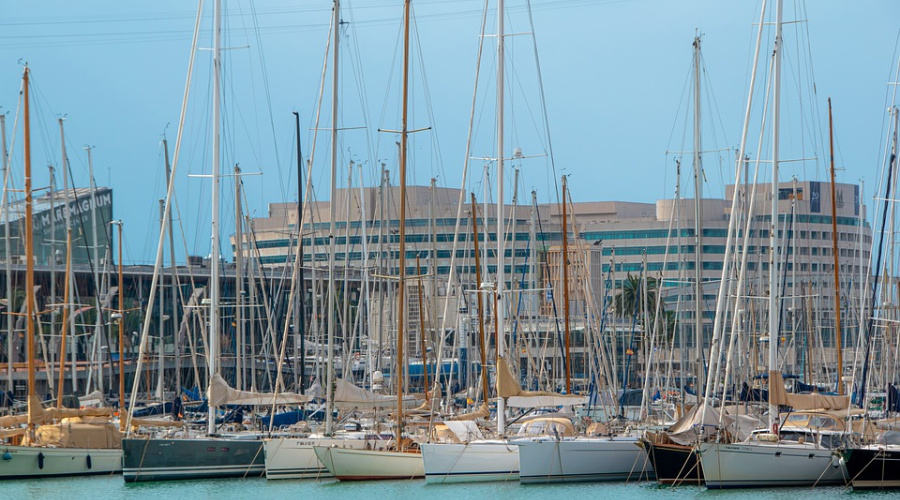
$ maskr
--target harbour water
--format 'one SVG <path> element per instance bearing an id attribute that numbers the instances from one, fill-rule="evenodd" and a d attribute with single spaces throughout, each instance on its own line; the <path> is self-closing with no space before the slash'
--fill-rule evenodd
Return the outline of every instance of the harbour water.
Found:
<path id="1" fill-rule="evenodd" d="M 676 500 L 701 498 L 705 499 L 750 500 L 790 498 L 794 500 L 823 500 L 841 498 L 879 498 L 898 497 L 898 492 L 855 492 L 843 487 L 722 490 L 713 491 L 695 487 L 663 487 L 650 482 L 634 483 L 594 483 L 551 485 L 521 485 L 517 482 L 499 483 L 478 483 L 447 485 L 426 485 L 423 480 L 353 482 L 300 480 L 267 481 L 263 478 L 198 481 L 174 481 L 125 484 L 120 475 L 111 476 L 76 478 L 58 478 L 10 481 L 3 483 L 0 498 L 19 499 L 66 499 L 70 500 L 128 498 L 180 500 L 185 499 L 250 499 L 254 500 L 314 498 L 318 500 L 335 499 L 355 500 L 360 499 L 398 500 L 405 499 L 429 500 L 478 498 L 487 499 L 545 500 L 549 498 L 653 499 Z"/>

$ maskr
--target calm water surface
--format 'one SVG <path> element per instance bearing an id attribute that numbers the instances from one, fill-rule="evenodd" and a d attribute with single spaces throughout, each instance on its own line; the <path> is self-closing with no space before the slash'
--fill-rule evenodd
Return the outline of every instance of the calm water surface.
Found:
<path id="1" fill-rule="evenodd" d="M 313 499 L 317 500 L 334 499 L 357 500 L 369 499 L 388 500 L 413 499 L 421 500 L 502 499 L 529 500 L 570 500 L 596 498 L 603 500 L 636 499 L 648 498 L 666 500 L 695 499 L 750 500 L 787 498 L 793 500 L 900 498 L 900 492 L 853 492 L 848 488 L 833 487 L 812 489 L 808 488 L 714 491 L 693 487 L 662 487 L 652 483 L 598 483 L 555 485 L 521 485 L 515 482 L 447 485 L 426 485 L 423 480 L 408 481 L 352 482 L 297 480 L 234 479 L 199 481 L 184 481 L 125 484 L 121 476 L 23 480 L 3 482 L 0 497 L 4 499 L 32 499 L 103 500 L 113 498 L 129 498 L 179 500 L 214 499 L 289 500 Z"/>

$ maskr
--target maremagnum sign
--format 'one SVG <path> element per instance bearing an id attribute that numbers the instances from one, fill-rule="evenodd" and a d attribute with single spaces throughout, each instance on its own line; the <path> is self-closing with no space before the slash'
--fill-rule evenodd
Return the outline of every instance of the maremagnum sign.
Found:
<path id="1" fill-rule="evenodd" d="M 84 188 L 69 192 L 69 202 L 65 203 L 65 197 L 62 191 L 46 194 L 34 200 L 33 230 L 35 263 L 39 265 L 50 265 L 55 258 L 56 263 L 64 263 L 66 250 L 66 220 L 69 219 L 72 232 L 72 256 L 74 265 L 87 264 L 93 255 L 102 259 L 111 247 L 109 232 L 109 223 L 112 218 L 113 192 L 108 188 L 98 188 L 92 198 L 90 189 Z M 21 236 L 24 206 L 21 201 L 10 207 L 10 215 L 19 215 L 10 221 L 10 254 L 14 262 L 23 262 L 24 240 Z M 94 250 L 93 231 L 95 227 L 98 233 L 96 240 L 98 249 Z M 0 254 L 4 259 L 5 245 L 0 245 Z M 0 236 L 6 232 L 0 229 Z"/>
<path id="2" fill-rule="evenodd" d="M 112 205 L 112 194 L 111 190 L 107 189 L 106 190 L 97 192 L 93 199 L 89 195 L 82 197 L 70 202 L 67 206 L 55 207 L 52 211 L 48 210 L 33 216 L 34 231 L 40 231 L 49 230 L 49 227 L 65 223 L 67 212 L 73 226 L 77 225 L 85 214 L 89 219 L 90 213 L 94 207 L 93 201 L 97 209 L 101 209 Z"/>

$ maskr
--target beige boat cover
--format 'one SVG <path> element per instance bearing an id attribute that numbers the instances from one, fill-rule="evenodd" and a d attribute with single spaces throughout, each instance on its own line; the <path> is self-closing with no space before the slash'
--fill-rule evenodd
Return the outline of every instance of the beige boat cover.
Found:
<path id="1" fill-rule="evenodd" d="M 0 417 L 0 428 L 13 427 L 18 426 L 22 424 L 27 423 L 28 419 L 28 414 L 21 414 L 19 415 L 14 415 L 4 416 Z"/>
<path id="2" fill-rule="evenodd" d="M 247 391 L 243 391 L 232 388 L 228 384 L 219 374 L 215 374 L 212 379 L 208 391 L 209 402 L 215 406 L 219 406 L 229 404 L 235 405 L 258 406 L 296 404 L 308 403 L 310 399 L 308 396 L 289 392 L 277 393 L 262 393 Z"/>
<path id="3" fill-rule="evenodd" d="M 693 406 L 681 419 L 667 429 L 668 437 L 675 443 L 682 445 L 688 445 L 706 440 L 715 435 L 721 419 L 721 425 L 729 426 L 733 423 L 733 419 L 726 415 L 722 415 L 720 420 L 720 412 L 711 406 L 699 404 Z"/>
<path id="4" fill-rule="evenodd" d="M 397 396 L 389 395 L 381 395 L 357 386 L 344 379 L 339 378 L 335 380 L 334 401 L 336 406 L 344 408 L 388 408 L 395 407 L 397 403 Z M 412 396 L 404 396 L 403 401 L 404 408 L 413 408 L 419 405 L 423 401 Z"/>
<path id="5" fill-rule="evenodd" d="M 54 446 L 63 448 L 94 449 L 113 449 L 120 448 L 122 436 L 117 427 L 113 424 L 108 422 L 100 424 L 86 423 L 78 418 L 68 418 L 62 420 L 59 424 L 45 425 L 38 426 L 35 430 L 35 439 L 32 443 L 26 434 L 23 444 L 27 445 Z"/>
<path id="6" fill-rule="evenodd" d="M 808 410 L 817 409 L 837 411 L 846 409 L 850 407 L 850 396 L 839 396 L 816 394 L 795 394 L 787 393 L 784 387 L 784 383 L 782 375 L 780 371 L 769 371 L 769 397 L 772 402 L 781 405 L 789 406 L 796 410 Z"/>
<path id="7" fill-rule="evenodd" d="M 575 394 L 562 394 L 546 391 L 526 391 L 522 389 L 516 378 L 512 373 L 505 358 L 497 357 L 497 386 L 499 396 L 507 399 L 507 406 L 521 408 L 581 405 L 587 403 L 589 397 Z"/>

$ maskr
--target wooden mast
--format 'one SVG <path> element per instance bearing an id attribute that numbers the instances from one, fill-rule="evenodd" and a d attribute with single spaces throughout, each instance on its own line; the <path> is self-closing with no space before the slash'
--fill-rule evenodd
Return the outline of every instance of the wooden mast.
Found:
<path id="1" fill-rule="evenodd" d="M 29 437 L 33 438 L 35 425 L 34 417 L 39 414 L 42 408 L 36 395 L 35 386 L 34 299 L 34 275 L 33 222 L 31 162 L 30 114 L 29 103 L 29 68 L 25 66 L 23 77 L 24 149 L 24 179 L 25 201 L 24 233 L 25 245 L 26 275 L 25 291 L 26 313 L 27 382 L 28 386 L 28 425 Z"/>
<path id="2" fill-rule="evenodd" d="M 844 390 L 842 378 L 843 370 L 842 347 L 841 312 L 840 289 L 840 284 L 838 248 L 838 236 L 837 227 L 835 171 L 834 154 L 833 125 L 831 98 L 828 98 L 829 124 L 830 168 L 831 190 L 832 229 L 834 284 L 835 316 L 835 341 L 837 357 L 837 376 L 838 396 L 844 396 Z"/>
<path id="3" fill-rule="evenodd" d="M 408 127 L 407 121 L 408 105 L 410 6 L 411 0 L 404 0 L 404 33 L 402 100 L 401 139 L 399 157 L 399 175 L 400 189 L 399 212 L 399 239 L 400 243 L 399 260 L 397 348 L 397 367 L 395 375 L 397 380 L 397 398 L 396 437 L 398 449 L 401 448 L 403 425 L 403 372 L 404 334 L 405 320 L 404 315 L 405 307 L 405 282 L 406 270 L 405 266 L 406 202 L 406 174 Z"/>
<path id="4" fill-rule="evenodd" d="M 479 342 L 481 363 L 481 372 L 483 396 L 483 402 L 487 403 L 489 396 L 489 383 L 486 370 L 487 364 L 484 319 L 484 313 L 482 295 L 479 290 L 476 294 L 478 311 Z M 477 207 L 474 193 L 471 193 L 473 236 L 476 276 L 476 284 L 480 286 L 481 280 L 481 267 L 479 255 L 478 240 Z"/>

